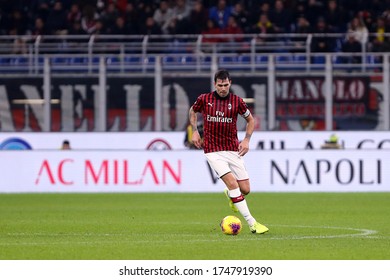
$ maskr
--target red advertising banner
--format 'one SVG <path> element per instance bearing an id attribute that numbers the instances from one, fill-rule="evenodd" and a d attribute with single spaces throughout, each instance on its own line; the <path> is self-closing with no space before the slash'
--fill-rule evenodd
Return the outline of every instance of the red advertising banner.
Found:
<path id="1" fill-rule="evenodd" d="M 301 130 L 323 130 L 325 125 L 325 81 L 323 77 L 305 77 L 301 78 L 293 77 L 279 77 L 276 81 L 276 118 L 280 123 L 280 130 L 294 130 L 292 126 L 301 127 Z M 352 130 L 356 129 L 363 130 L 375 129 L 379 122 L 379 104 L 381 97 L 378 91 L 370 88 L 370 77 L 334 77 L 332 86 L 333 108 L 333 130 Z"/>

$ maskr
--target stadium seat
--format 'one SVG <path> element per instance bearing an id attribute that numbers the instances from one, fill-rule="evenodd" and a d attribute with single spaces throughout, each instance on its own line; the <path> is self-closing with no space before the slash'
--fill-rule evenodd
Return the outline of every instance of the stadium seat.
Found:
<path id="1" fill-rule="evenodd" d="M 156 61 L 156 57 L 154 56 L 147 56 L 146 58 L 145 56 L 144 63 L 145 64 L 154 64 Z"/>
<path id="2" fill-rule="evenodd" d="M 302 64 L 307 62 L 307 56 L 305 55 L 293 55 L 292 59 L 295 64 Z"/>
<path id="3" fill-rule="evenodd" d="M 241 55 L 238 57 L 238 61 L 244 64 L 248 64 L 251 63 L 251 56 L 249 55 Z"/>
<path id="4" fill-rule="evenodd" d="M 51 62 L 53 66 L 56 65 L 65 65 L 69 63 L 70 61 L 71 60 L 67 57 L 53 57 L 51 60 Z"/>
<path id="5" fill-rule="evenodd" d="M 325 56 L 313 56 L 312 58 L 312 62 L 315 64 L 325 64 Z"/>
<path id="6" fill-rule="evenodd" d="M 10 63 L 13 65 L 26 65 L 28 62 L 29 61 L 27 57 L 23 57 L 17 56 L 19 57 L 14 57 L 10 59 Z"/>
<path id="7" fill-rule="evenodd" d="M 5 66 L 5 65 L 9 65 L 10 63 L 10 58 L 8 57 L 3 57 L 1 58 L 0 59 L 0 65 Z"/>
<path id="8" fill-rule="evenodd" d="M 255 62 L 257 63 L 264 64 L 268 62 L 268 55 L 257 55 L 255 58 Z"/>
<path id="9" fill-rule="evenodd" d="M 120 62 L 120 58 L 117 56 L 109 56 L 111 57 L 107 57 L 106 60 L 107 65 L 118 65 Z"/>
<path id="10" fill-rule="evenodd" d="M 71 57 L 69 61 L 70 64 L 73 65 L 83 65 L 87 63 L 88 59 L 89 58 L 83 57 Z"/>
<path id="11" fill-rule="evenodd" d="M 220 56 L 218 61 L 220 66 L 227 69 L 232 70 L 240 70 L 241 67 L 240 66 L 239 59 L 237 55 L 231 55 L 229 56 Z"/>
<path id="12" fill-rule="evenodd" d="M 127 64 L 141 64 L 142 60 L 141 56 L 134 56 L 130 55 L 129 57 L 128 55 L 124 57 L 124 63 Z"/>
<path id="13" fill-rule="evenodd" d="M 176 58 L 172 56 L 163 56 L 162 59 L 162 63 L 167 65 L 175 63 Z"/>

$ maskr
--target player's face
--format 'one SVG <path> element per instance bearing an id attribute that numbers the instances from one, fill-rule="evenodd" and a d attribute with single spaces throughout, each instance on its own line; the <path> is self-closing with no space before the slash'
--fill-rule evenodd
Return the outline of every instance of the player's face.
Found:
<path id="1" fill-rule="evenodd" d="M 215 87 L 218 95 L 222 97 L 226 97 L 229 93 L 231 84 L 231 81 L 228 79 L 220 80 L 222 79 L 217 79 L 217 81 L 215 83 Z"/>

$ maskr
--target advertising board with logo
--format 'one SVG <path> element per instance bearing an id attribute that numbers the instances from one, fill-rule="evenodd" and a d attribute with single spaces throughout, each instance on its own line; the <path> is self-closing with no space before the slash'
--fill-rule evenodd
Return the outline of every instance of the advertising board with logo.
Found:
<path id="1" fill-rule="evenodd" d="M 202 151 L 108 151 L 32 151 L 21 151 L 10 150 L 1 152 L 0 163 L 2 171 L 2 180 L 0 180 L 0 193 L 36 192 L 223 192 L 224 185 L 210 168 L 204 156 Z M 245 159 L 250 177 L 253 192 L 367 192 L 390 191 L 390 174 L 386 169 L 390 164 L 390 150 L 345 150 L 261 151 L 256 150 L 246 154 Z"/>
<path id="2" fill-rule="evenodd" d="M 187 149 L 184 144 L 185 136 L 185 131 L 181 132 L 123 132 L 97 133 L 89 132 L 67 133 L 46 133 L 42 132 L 38 133 L 0 133 L 0 150 L 58 150 L 64 140 L 68 140 L 71 144 L 72 148 L 76 150 L 180 150 Z M 312 150 L 321 149 L 322 145 L 333 136 L 337 136 L 338 141 L 343 149 L 363 150 L 368 149 L 390 149 L 390 132 L 384 131 L 344 131 L 290 132 L 257 132 L 253 133 L 250 144 L 250 150 Z M 245 132 L 239 132 L 239 139 L 243 139 Z"/>

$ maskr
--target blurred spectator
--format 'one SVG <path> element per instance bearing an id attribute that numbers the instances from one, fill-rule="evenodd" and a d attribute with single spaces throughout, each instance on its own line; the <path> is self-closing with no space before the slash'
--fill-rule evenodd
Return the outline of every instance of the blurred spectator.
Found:
<path id="1" fill-rule="evenodd" d="M 71 27 L 75 21 L 82 23 L 81 22 L 82 14 L 80 8 L 81 7 L 77 4 L 75 3 L 73 4 L 72 4 L 70 9 L 67 15 L 67 19 L 68 25 L 69 26 Z"/>
<path id="2" fill-rule="evenodd" d="M 139 34 L 143 34 L 143 31 L 141 31 L 146 29 L 145 23 L 146 25 L 146 19 L 150 17 L 152 17 L 153 19 L 154 11 L 153 7 L 151 4 L 147 4 L 143 2 L 140 2 L 136 4 L 137 16 L 137 22 L 138 32 Z M 161 32 L 161 27 L 160 30 Z"/>
<path id="3" fill-rule="evenodd" d="M 47 19 L 50 12 L 50 7 L 48 2 L 40 1 L 38 5 L 38 7 L 36 11 L 35 12 L 35 18 L 39 17 L 40 18 L 41 18 L 45 23 Z"/>
<path id="4" fill-rule="evenodd" d="M 269 19 L 270 13 L 270 6 L 269 2 L 265 1 L 263 2 L 259 2 L 255 5 L 254 6 L 249 13 L 249 20 L 250 32 L 253 32 L 253 27 L 258 23 L 259 17 L 261 14 L 265 14 Z"/>
<path id="5" fill-rule="evenodd" d="M 48 34 L 44 21 L 41 17 L 37 17 L 35 20 L 33 30 L 32 28 L 31 35 L 37 36 L 42 35 L 46 35 Z"/>
<path id="6" fill-rule="evenodd" d="M 303 1 L 298 1 L 298 2 L 292 11 L 292 25 L 296 24 L 297 21 L 299 17 L 303 17 L 307 19 L 306 10 L 306 6 Z M 291 29 L 292 33 L 293 32 L 295 31 Z"/>
<path id="7" fill-rule="evenodd" d="M 62 6 L 62 7 L 65 11 L 69 11 L 71 6 L 74 1 L 75 3 L 75 0 L 58 0 L 61 2 Z M 49 0 L 52 5 L 53 1 L 55 4 L 55 0 Z M 24 0 L 20 0 L 23 1 L 24 3 Z M 96 0 L 95 1 L 96 3 Z"/>
<path id="8" fill-rule="evenodd" d="M 367 43 L 368 35 L 368 31 L 360 17 L 355 16 L 348 24 L 348 27 L 345 38 L 341 43 L 341 51 L 350 54 L 343 56 L 339 57 L 340 62 L 346 64 L 348 63 L 357 64 L 362 62 L 361 54 Z M 351 53 L 360 53 L 356 55 L 352 55 Z M 352 71 L 354 68 L 349 68 L 348 70 Z"/>
<path id="9" fill-rule="evenodd" d="M 208 16 L 208 12 L 206 8 L 204 6 L 201 0 L 196 0 L 190 14 L 190 18 L 189 20 L 190 22 L 189 27 L 190 33 L 195 34 L 201 34 L 204 29 L 205 31 L 205 29 L 207 25 Z"/>
<path id="10" fill-rule="evenodd" d="M 233 42 L 238 42 L 243 41 L 243 31 L 239 25 L 238 25 L 234 16 L 230 16 L 228 20 L 228 23 L 225 29 L 222 30 L 222 33 L 227 34 L 231 34 L 235 36 L 229 36 L 226 40 Z"/>
<path id="11" fill-rule="evenodd" d="M 367 44 L 368 38 L 368 30 L 365 25 L 362 19 L 358 17 L 354 17 L 348 24 L 347 35 L 347 37 L 354 37 L 355 41 L 359 42 L 362 46 Z"/>
<path id="12" fill-rule="evenodd" d="M 389 32 L 389 28 L 387 27 L 385 23 L 385 19 L 382 17 L 378 17 L 375 24 L 373 26 L 371 31 L 374 35 L 374 36 L 371 40 L 371 50 L 374 52 L 386 52 L 390 50 L 389 45 L 389 38 L 387 37 L 386 39 L 385 34 L 385 33 Z"/>
<path id="13" fill-rule="evenodd" d="M 383 12 L 384 10 L 385 12 L 386 8 L 389 8 L 390 2 L 390 1 L 382 0 L 369 0 L 371 1 L 366 1 L 367 9 L 375 18 L 377 18 L 381 16 Z"/>
<path id="14" fill-rule="evenodd" d="M 154 22 L 159 26 L 162 32 L 162 33 L 167 34 L 170 21 L 173 15 L 173 12 L 171 8 L 169 8 L 168 3 L 166 0 L 162 0 L 160 3 L 159 8 L 156 9 L 153 15 Z"/>
<path id="15" fill-rule="evenodd" d="M 234 17 L 236 22 L 240 28 L 241 28 L 244 33 L 248 33 L 249 32 L 249 28 L 250 26 L 248 17 L 249 17 L 248 13 L 245 9 L 244 1 L 238 1 L 233 7 L 230 15 Z"/>
<path id="16" fill-rule="evenodd" d="M 186 4 L 186 0 L 176 0 L 176 5 L 173 7 L 172 12 L 172 16 L 170 20 L 169 27 L 171 29 L 170 34 L 186 34 L 189 28 L 189 18 L 191 11 L 190 7 Z"/>
<path id="17" fill-rule="evenodd" d="M 162 32 L 160 26 L 155 22 L 153 17 L 149 16 L 151 17 L 146 18 L 145 23 L 141 28 L 140 33 L 146 35 L 158 35 L 162 34 Z"/>
<path id="18" fill-rule="evenodd" d="M 361 53 L 366 46 L 368 39 L 368 31 L 363 22 L 361 18 L 355 17 L 349 22 L 345 40 L 342 44 L 342 52 L 349 53 L 358 53 L 357 55 L 341 56 L 341 62 L 344 63 L 360 64 L 362 61 L 362 57 Z M 352 68 L 349 70 L 353 70 Z"/>
<path id="19" fill-rule="evenodd" d="M 311 33 L 312 30 L 309 22 L 303 14 L 297 18 L 296 22 L 292 24 L 291 31 L 293 33 L 302 34 L 306 34 Z"/>
<path id="20" fill-rule="evenodd" d="M 96 23 L 99 17 L 99 16 L 96 12 L 94 7 L 89 5 L 85 5 L 83 9 L 82 19 L 81 22 L 83 30 L 88 34 L 93 34 L 95 31 L 96 27 Z"/>
<path id="21" fill-rule="evenodd" d="M 221 37 L 215 36 L 207 36 L 210 35 L 219 35 L 223 34 L 222 31 L 213 20 L 209 19 L 208 18 L 206 29 L 202 31 L 202 40 L 203 46 L 202 51 L 207 52 L 212 52 L 215 46 L 213 46 L 213 45 L 223 41 Z"/>
<path id="22" fill-rule="evenodd" d="M 220 29 L 222 29 L 226 27 L 228 22 L 228 19 L 231 14 L 231 7 L 227 6 L 226 0 L 218 0 L 218 2 L 216 6 L 212 6 L 209 10 L 209 19 L 210 19 L 215 22 Z"/>
<path id="23" fill-rule="evenodd" d="M 63 8 L 61 1 L 55 1 L 53 8 L 50 11 L 46 21 L 46 26 L 48 33 L 53 35 L 66 34 L 68 29 L 67 14 L 65 10 Z"/>
<path id="24" fill-rule="evenodd" d="M 93 32 L 92 34 L 97 35 L 102 34 L 106 34 L 106 31 L 104 23 L 101 19 L 97 19 L 95 22 Z"/>
<path id="25" fill-rule="evenodd" d="M 360 19 L 369 31 L 372 29 L 373 21 L 372 15 L 369 12 L 362 10 L 356 13 L 356 15 L 354 15 L 349 18 L 349 23 L 355 16 L 358 17 Z"/>
<path id="26" fill-rule="evenodd" d="M 28 52 L 27 48 L 26 41 L 23 37 L 18 37 L 13 40 L 12 53 L 15 54 L 27 54 Z M 12 35 L 11 33 L 10 35 Z"/>
<path id="27" fill-rule="evenodd" d="M 68 33 L 70 35 L 86 35 L 87 33 L 83 29 L 81 25 L 81 20 L 75 20 L 73 21 Z"/>
<path id="28" fill-rule="evenodd" d="M 244 42 L 244 33 L 240 26 L 238 25 L 234 16 L 230 16 L 228 22 L 228 24 L 226 28 L 222 30 L 222 33 L 226 34 L 230 34 L 224 38 L 224 42 L 226 42 L 229 44 L 224 47 L 223 51 L 225 52 L 238 53 L 242 53 L 247 52 L 249 48 L 250 50 L 250 46 L 248 43 Z"/>
<path id="29" fill-rule="evenodd" d="M 0 35 L 6 35 L 8 30 L 6 18 L 5 19 L 6 15 L 3 10 L 1 6 L 0 8 Z"/>
<path id="30" fill-rule="evenodd" d="M 123 35 L 128 34 L 128 31 L 126 26 L 125 21 L 123 17 L 117 17 L 115 21 L 115 22 L 114 26 L 111 27 L 110 34 L 115 35 Z"/>
<path id="31" fill-rule="evenodd" d="M 185 1 L 187 0 L 176 0 L 176 2 L 172 10 L 173 14 L 173 18 L 175 18 L 180 21 L 181 20 L 188 20 L 189 17 L 191 12 L 191 8 L 187 2 Z"/>
<path id="32" fill-rule="evenodd" d="M 333 32 L 345 32 L 348 19 L 343 9 L 338 5 L 336 0 L 329 0 L 327 4 L 327 7 L 324 16 L 325 19 L 328 24 L 328 28 Z"/>
<path id="33" fill-rule="evenodd" d="M 306 17 L 309 22 L 311 26 L 315 26 L 317 24 L 318 18 L 322 17 L 324 12 L 324 10 L 323 12 L 324 7 L 322 2 L 318 0 L 308 0 L 306 8 Z"/>
<path id="34" fill-rule="evenodd" d="M 270 20 L 273 24 L 275 32 L 280 33 L 286 33 L 290 31 L 289 29 L 291 24 L 291 12 L 284 8 L 284 5 L 282 0 L 276 0 L 273 8 L 271 9 L 269 17 Z"/>
<path id="35" fill-rule="evenodd" d="M 361 51 L 362 53 L 362 44 L 358 41 L 357 41 L 355 36 L 352 34 L 347 34 L 346 40 L 343 42 L 342 47 L 342 51 L 346 53 L 360 53 L 360 55 L 353 55 L 343 56 L 341 57 L 342 61 L 342 63 L 352 63 L 357 64 L 362 62 Z"/>
<path id="36" fill-rule="evenodd" d="M 6 19 L 7 24 L 8 22 L 8 29 L 11 30 L 12 30 L 12 35 L 22 35 L 26 34 L 27 29 L 27 25 L 26 16 L 23 14 L 18 10 L 13 10 L 11 14 L 8 19 Z"/>
<path id="37" fill-rule="evenodd" d="M 238 26 L 245 33 L 271 34 L 281 32 L 305 33 L 311 28 L 310 33 L 325 32 L 317 29 L 317 19 L 324 18 L 327 25 L 327 33 L 348 33 L 344 41 L 338 40 L 338 48 L 341 42 L 346 45 L 353 42 L 346 38 L 357 35 L 358 31 L 353 31 L 354 35 L 348 30 L 348 23 L 356 16 L 362 21 L 371 34 L 376 34 L 370 37 L 370 50 L 380 52 L 389 50 L 390 46 L 385 33 L 389 32 L 390 16 L 390 0 L 277 0 L 273 1 L 265 0 L 133 0 L 34 0 L 27 1 L 19 0 L 7 1 L 0 0 L 0 35 L 49 34 L 111 34 L 122 33 L 129 34 L 143 34 L 143 31 L 155 34 L 162 34 L 154 29 L 154 23 L 146 27 L 147 18 L 153 15 L 163 34 L 201 34 L 206 28 L 207 19 L 213 19 L 219 28 L 227 28 L 229 17 L 233 16 Z M 335 51 L 335 40 L 325 43 L 327 47 L 323 48 L 325 40 L 324 38 L 312 46 L 314 51 Z M 268 24 L 259 24 L 259 17 L 263 14 L 268 15 Z M 117 28 L 116 23 L 119 17 L 123 17 L 125 24 L 124 28 Z M 104 24 L 97 24 L 100 17 Z M 80 33 L 79 22 L 84 31 Z M 355 36 L 355 40 L 363 42 Z"/>
<path id="38" fill-rule="evenodd" d="M 316 25 L 313 30 L 312 32 L 314 33 L 311 44 L 311 52 L 316 53 L 333 52 L 334 50 L 335 44 L 334 42 L 335 38 L 330 37 L 330 31 L 324 18 L 320 17 L 317 21 Z"/>
<path id="39" fill-rule="evenodd" d="M 360 8 L 356 0 L 339 0 L 340 7 L 341 6 L 342 6 L 344 10 L 347 14 L 347 17 L 350 18 L 354 16 L 360 9 Z"/>
<path id="40" fill-rule="evenodd" d="M 136 7 L 137 7 L 137 11 L 139 16 L 139 19 L 143 21 L 148 17 L 152 16 L 152 18 L 155 12 L 155 6 L 149 3 L 139 2 Z"/>
<path id="41" fill-rule="evenodd" d="M 303 14 L 302 15 L 298 17 L 296 21 L 291 27 L 291 32 L 298 36 L 292 36 L 291 41 L 294 42 L 294 46 L 299 50 L 305 48 L 306 44 L 307 34 L 311 33 L 312 29 L 309 22 L 305 17 Z M 301 36 L 298 35 L 303 35 Z"/>
<path id="42" fill-rule="evenodd" d="M 209 19 L 208 18 L 206 28 L 202 31 L 202 35 L 218 35 L 223 34 L 222 31 L 213 20 Z M 205 42 L 214 43 L 221 42 L 221 39 L 216 37 L 213 37 L 203 36 L 203 41 L 201 42 Z"/>
<path id="43" fill-rule="evenodd" d="M 117 34 L 119 33 L 112 33 L 114 32 L 113 29 L 117 29 L 116 30 L 115 32 L 118 32 L 117 21 L 117 20 L 120 15 L 115 5 L 115 3 L 111 2 L 106 6 L 105 10 L 101 13 L 99 17 L 103 22 L 103 23 L 106 28 L 106 32 L 109 34 Z"/>
<path id="44" fill-rule="evenodd" d="M 117 6 L 116 7 L 120 14 L 121 14 L 125 13 L 127 6 L 128 2 L 132 1 L 130 0 L 108 0 L 109 3 L 113 3 Z"/>
<path id="45" fill-rule="evenodd" d="M 381 17 L 385 19 L 385 24 L 386 26 L 390 26 L 390 0 L 389 1 L 389 6 L 385 9 L 381 15 Z"/>
<path id="46" fill-rule="evenodd" d="M 126 23 L 126 24 L 129 34 L 138 34 L 139 32 L 138 19 L 139 21 L 138 13 L 133 3 L 128 3 L 125 10 L 124 15 L 123 13 Z"/>
<path id="47" fill-rule="evenodd" d="M 269 36 L 268 35 L 276 33 L 273 24 L 269 19 L 267 14 L 261 14 L 258 21 L 252 30 L 252 33 L 258 34 L 257 38 L 256 38 L 258 42 L 263 43 L 267 41 L 272 41 L 273 39 Z"/>

